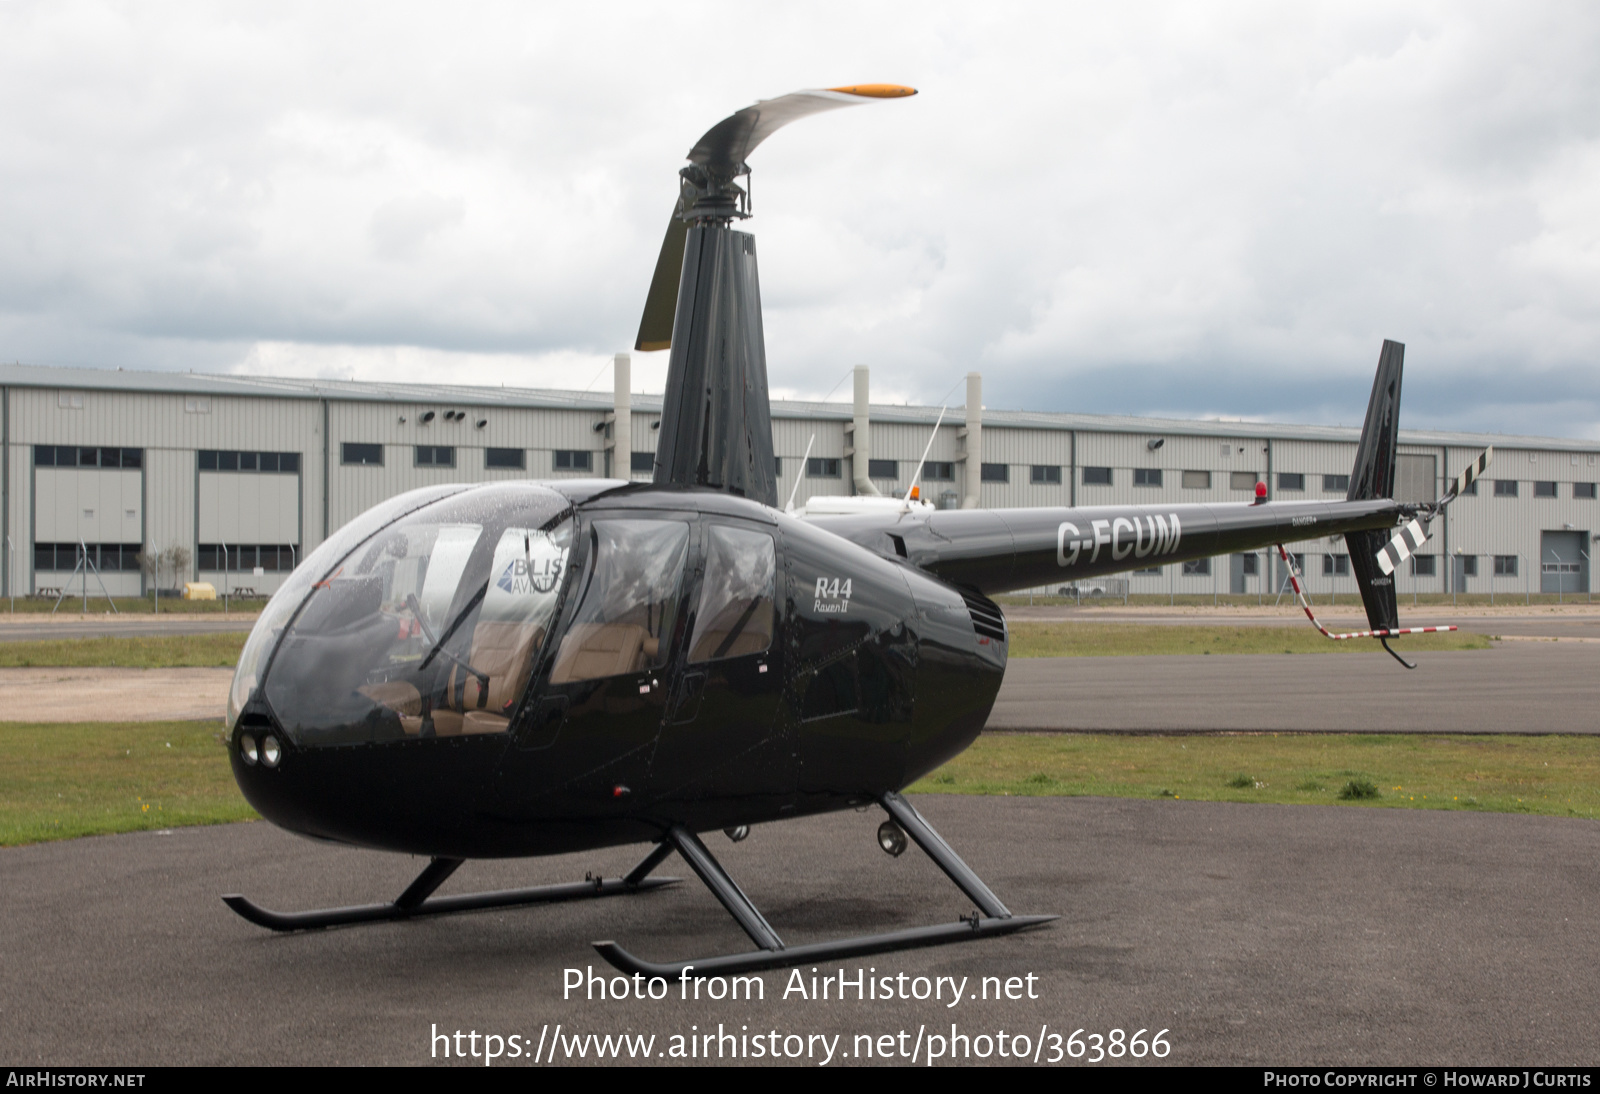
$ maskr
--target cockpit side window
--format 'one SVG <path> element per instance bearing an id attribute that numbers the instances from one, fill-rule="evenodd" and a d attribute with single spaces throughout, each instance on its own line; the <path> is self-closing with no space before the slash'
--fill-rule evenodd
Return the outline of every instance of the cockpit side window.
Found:
<path id="1" fill-rule="evenodd" d="M 775 627 L 774 585 L 776 562 L 773 538 L 764 532 L 712 524 L 709 529 L 704 578 L 690 647 L 689 662 L 697 663 L 764 652 L 770 647 Z"/>
<path id="2" fill-rule="evenodd" d="M 550 680 L 558 684 L 648 671 L 666 664 L 687 553 L 689 525 L 682 521 L 654 520 L 596 520 L 590 528 L 589 561 L 580 605 L 559 647 Z"/>

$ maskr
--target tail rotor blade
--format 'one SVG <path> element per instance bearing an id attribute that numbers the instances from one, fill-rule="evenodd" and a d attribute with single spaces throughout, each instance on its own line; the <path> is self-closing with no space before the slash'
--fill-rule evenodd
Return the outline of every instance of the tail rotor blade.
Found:
<path id="1" fill-rule="evenodd" d="M 1398 530 L 1389 541 L 1375 555 L 1379 567 L 1385 575 L 1392 575 L 1399 566 L 1426 543 L 1428 536 L 1426 528 L 1416 519 L 1412 519 Z"/>
<path id="2" fill-rule="evenodd" d="M 1493 455 L 1493 446 L 1490 446 L 1481 453 L 1450 485 L 1445 495 L 1445 501 L 1458 497 L 1471 487 L 1484 472 L 1492 461 Z"/>
<path id="3" fill-rule="evenodd" d="M 642 352 L 669 349 L 671 344 L 688 227 L 674 212 L 669 222 L 649 289 L 634 350 Z"/>

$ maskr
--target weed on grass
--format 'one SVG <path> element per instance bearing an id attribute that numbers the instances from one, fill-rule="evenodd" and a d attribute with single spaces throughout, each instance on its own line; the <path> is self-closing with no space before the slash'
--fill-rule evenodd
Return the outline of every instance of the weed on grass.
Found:
<path id="1" fill-rule="evenodd" d="M 1087 795 L 1168 799 L 1338 805 L 1346 807 L 1457 809 L 1600 818 L 1600 738 L 1589 736 L 1513 736 L 1393 734 L 1246 734 L 1166 736 L 1107 734 L 985 734 L 966 752 L 909 789 L 913 792 L 1034 795 Z"/>
<path id="2" fill-rule="evenodd" d="M 1375 800 L 1381 796 L 1378 787 L 1369 779 L 1362 778 L 1349 780 L 1340 790 L 1337 795 L 1340 800 L 1348 801 Z"/>

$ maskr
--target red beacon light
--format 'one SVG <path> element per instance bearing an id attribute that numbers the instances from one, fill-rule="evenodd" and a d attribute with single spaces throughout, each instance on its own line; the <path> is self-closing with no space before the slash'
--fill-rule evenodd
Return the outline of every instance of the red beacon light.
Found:
<path id="1" fill-rule="evenodd" d="M 1265 503 L 1267 499 L 1267 486 L 1265 482 L 1258 481 L 1255 486 L 1255 500 L 1254 504 L 1260 505 Z"/>

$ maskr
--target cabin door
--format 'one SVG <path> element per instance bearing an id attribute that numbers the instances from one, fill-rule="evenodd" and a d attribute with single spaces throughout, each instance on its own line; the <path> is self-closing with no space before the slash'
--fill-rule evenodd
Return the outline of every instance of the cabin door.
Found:
<path id="1" fill-rule="evenodd" d="M 782 798 L 793 792 L 794 778 L 789 744 L 779 718 L 783 674 L 777 543 L 771 526 L 711 516 L 700 523 L 698 561 L 688 594 L 690 606 L 687 635 L 651 770 L 652 795 L 685 801 Z"/>

